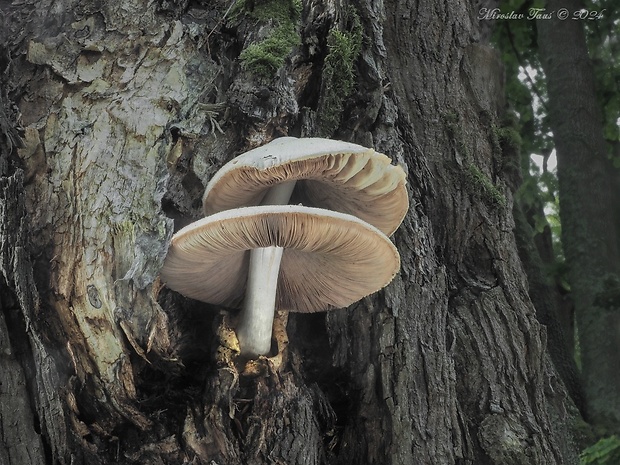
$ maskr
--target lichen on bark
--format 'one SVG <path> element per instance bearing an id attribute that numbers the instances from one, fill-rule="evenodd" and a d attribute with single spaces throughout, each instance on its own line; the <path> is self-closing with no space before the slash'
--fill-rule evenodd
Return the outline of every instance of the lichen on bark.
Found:
<path id="1" fill-rule="evenodd" d="M 64 46 L 56 49 L 53 44 L 66 34 L 47 31 L 28 40 L 27 62 L 52 70 L 56 78 L 32 93 L 44 102 L 47 96 L 63 95 L 35 108 L 25 116 L 25 147 L 19 153 L 29 177 L 25 190 L 30 221 L 35 225 L 34 248 L 48 250 L 51 267 L 45 305 L 54 309 L 68 338 L 67 351 L 77 379 L 84 385 L 94 384 L 105 402 L 99 407 L 113 417 L 118 415 L 144 428 L 151 422 L 136 409 L 135 368 L 130 360 L 133 353 L 145 358 L 173 359 L 168 336 L 167 317 L 155 300 L 153 285 L 165 254 L 167 241 L 172 232 L 172 223 L 160 210 L 168 176 L 167 155 L 173 148 L 169 125 L 208 129 L 208 116 L 191 110 L 200 103 L 204 89 L 194 86 L 188 70 L 200 67 L 191 51 L 195 46 L 182 22 L 165 23 L 151 14 L 142 14 L 135 23 L 125 15 L 111 28 L 111 20 L 118 17 L 113 8 L 104 8 L 100 12 L 73 19 L 66 18 L 66 29 L 87 32 L 64 39 Z"/>

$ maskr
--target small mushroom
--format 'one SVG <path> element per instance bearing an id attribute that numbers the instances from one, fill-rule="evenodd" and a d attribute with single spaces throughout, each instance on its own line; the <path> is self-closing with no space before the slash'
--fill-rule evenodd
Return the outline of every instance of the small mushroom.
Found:
<path id="1" fill-rule="evenodd" d="M 296 193 L 292 202 L 351 214 L 373 225 L 389 236 L 398 228 L 408 210 L 408 197 L 406 189 L 406 175 L 402 168 L 391 164 L 391 159 L 385 155 L 356 144 L 328 139 L 283 137 L 236 157 L 221 168 L 207 185 L 203 199 L 204 212 L 208 215 L 224 210 L 247 206 L 275 204 L 287 204 L 294 188 Z"/>
<path id="2" fill-rule="evenodd" d="M 344 307 L 386 286 L 398 272 L 400 261 L 398 252 L 386 235 L 371 225 L 351 215 L 310 207 L 288 205 L 247 207 L 224 211 L 204 218 L 182 229 L 174 236 L 161 273 L 162 279 L 169 287 L 189 297 L 214 304 L 242 308 L 239 324 L 236 329 L 242 355 L 250 357 L 267 354 L 270 350 L 273 319 L 275 309 L 303 312 L 314 312 Z M 274 248 L 278 252 L 265 254 L 255 253 L 250 257 L 250 250 Z"/>

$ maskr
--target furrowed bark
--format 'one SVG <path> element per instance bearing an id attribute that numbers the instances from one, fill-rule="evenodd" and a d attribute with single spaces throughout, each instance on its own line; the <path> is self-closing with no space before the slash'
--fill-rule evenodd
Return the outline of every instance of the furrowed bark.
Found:
<path id="1" fill-rule="evenodd" d="M 25 255 L 28 248 L 27 234 L 24 225 L 24 213 L 22 197 L 22 187 L 23 174 L 20 170 L 12 175 L 0 177 L 0 263 L 0 439 L 0 463 L 19 463 L 46 464 L 44 445 L 40 433 L 41 426 L 51 426 L 45 424 L 49 417 L 40 419 L 32 398 L 32 388 L 37 385 L 34 379 L 26 379 L 36 373 L 32 372 L 34 358 L 28 335 L 34 343 L 37 336 L 31 331 L 27 336 L 24 318 L 30 321 L 36 306 L 36 289 L 33 289 L 31 264 Z M 43 375 L 54 376 L 53 372 L 45 373 L 47 366 L 42 366 L 35 376 L 40 382 Z M 50 386 L 41 385 L 42 395 L 50 396 L 44 389 Z M 46 352 L 35 354 L 40 357 Z M 42 348 L 35 346 L 35 350 Z M 60 424 L 58 429 L 62 431 Z"/>
<path id="2" fill-rule="evenodd" d="M 24 171 L 22 220 L 31 243 L 19 270 L 33 270 L 27 287 L 32 300 L 18 305 L 32 354 L 20 360 L 27 380 L 35 379 L 23 409 L 37 411 L 42 429 L 25 428 L 42 440 L 48 462 L 66 465 L 109 463 L 345 464 L 466 463 L 486 464 L 577 463 L 565 430 L 564 391 L 545 353 L 544 332 L 536 320 L 514 240 L 510 190 L 506 187 L 501 153 L 494 149 L 491 127 L 502 107 L 501 63 L 480 39 L 476 13 L 459 3 L 431 1 L 302 2 L 302 13 L 289 1 L 245 2 L 233 10 L 228 2 L 64 1 L 3 5 L 9 31 L 1 40 L 12 56 L 10 96 L 21 112 L 24 144 L 15 158 Z M 289 316 L 289 343 L 278 371 L 268 361 L 255 364 L 253 377 L 241 375 L 229 360 L 238 348 L 232 330 L 214 307 L 187 299 L 159 286 L 156 279 L 172 232 L 202 216 L 200 200 L 207 181 L 231 157 L 281 135 L 310 136 L 326 132 L 390 155 L 408 171 L 411 211 L 394 237 L 402 258 L 402 271 L 388 288 L 346 309 L 324 314 Z M 287 45 L 281 57 L 251 57 L 269 37 Z M 18 296 L 16 280 L 7 285 Z"/>

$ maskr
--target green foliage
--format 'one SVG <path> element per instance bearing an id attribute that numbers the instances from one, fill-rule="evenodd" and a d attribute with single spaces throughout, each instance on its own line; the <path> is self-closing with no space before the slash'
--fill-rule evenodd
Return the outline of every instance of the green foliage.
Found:
<path id="1" fill-rule="evenodd" d="M 528 213 L 528 219 L 537 232 L 543 232 L 547 227 L 551 228 L 556 261 L 547 270 L 556 282 L 569 289 L 565 279 L 567 272 L 561 245 L 561 228 L 558 203 L 560 194 L 556 174 L 533 163 L 533 155 L 550 156 L 554 147 L 546 108 L 547 92 L 544 75 L 538 56 L 537 21 L 496 21 L 493 42 L 502 54 L 506 73 L 506 95 L 509 106 L 518 116 L 519 132 L 523 140 L 523 154 L 522 173 L 524 181 L 515 198 Z M 620 11 L 617 7 L 617 0 L 584 0 L 583 7 L 586 11 L 602 12 L 596 19 L 578 21 L 584 27 L 595 80 L 598 101 L 601 106 L 604 136 L 608 143 L 608 152 L 615 167 L 620 169 L 620 155 L 612 151 L 620 142 Z M 614 436 L 602 440 L 582 452 L 580 464 L 607 465 L 620 465 L 620 438 Z M 616 277 L 603 282 L 603 287 L 597 296 L 597 305 L 612 309 L 620 308 L 620 280 Z M 502 0 L 499 5 L 502 12 L 527 13 L 531 7 L 545 7 L 543 0 Z M 577 337 L 575 351 L 577 364 L 581 366 L 579 342 Z"/>
<path id="2" fill-rule="evenodd" d="M 530 20 L 521 20 L 517 21 L 501 21 L 496 25 L 493 38 L 495 46 L 501 51 L 506 73 L 506 91 L 507 101 L 511 109 L 518 114 L 518 131 L 523 139 L 522 149 L 525 154 L 538 153 L 551 150 L 552 144 L 549 127 L 545 109 L 546 91 L 546 86 L 537 51 L 537 42 L 536 21 Z M 522 13 L 526 18 L 530 9 L 544 7 L 544 0 L 511 0 L 500 2 L 500 8 L 502 12 Z"/>
<path id="3" fill-rule="evenodd" d="M 620 464 L 620 438 L 615 435 L 601 439 L 598 442 L 582 451 L 580 458 L 580 465 L 615 465 Z"/>
<path id="4" fill-rule="evenodd" d="M 591 11 L 604 11 L 596 20 L 584 22 L 587 42 L 596 82 L 597 97 L 603 108 L 604 137 L 611 143 L 620 141 L 620 129 L 617 124 L 620 117 L 620 17 L 616 0 L 585 0 L 584 7 Z"/>
<path id="5" fill-rule="evenodd" d="M 521 170 L 523 182 L 516 195 L 516 199 L 526 211 L 530 212 L 532 226 L 537 233 L 542 233 L 546 227 L 551 228 L 555 256 L 558 266 L 554 270 L 563 270 L 563 254 L 561 244 L 561 226 L 559 220 L 559 201 L 557 177 L 555 173 L 546 169 L 541 170 L 531 157 L 538 155 L 547 160 L 554 147 L 546 107 L 547 93 L 545 77 L 538 56 L 536 21 L 530 20 L 502 21 L 497 24 L 493 39 L 495 46 L 501 51 L 506 71 L 506 94 L 509 107 L 517 116 L 514 130 L 521 136 Z M 545 8 L 545 2 L 536 0 L 511 0 L 499 2 L 501 11 L 521 13 L 527 17 L 530 8 Z M 563 282 L 565 277 L 553 274 L 557 281 Z"/>
<path id="6" fill-rule="evenodd" d="M 563 260 L 560 239 L 560 227 L 559 223 L 557 181 L 555 174 L 549 171 L 541 171 L 531 158 L 535 154 L 549 156 L 553 148 L 553 143 L 546 108 L 546 83 L 538 55 L 536 20 L 520 20 L 518 21 L 501 21 L 496 26 L 493 39 L 495 46 L 501 51 L 506 73 L 506 95 L 509 106 L 516 116 L 514 131 L 518 133 L 521 139 L 521 171 L 523 182 L 516 194 L 516 200 L 530 215 L 532 226 L 537 233 L 542 233 L 547 226 L 551 228 L 556 259 L 560 264 Z M 530 8 L 543 8 L 545 2 L 534 0 L 512 0 L 499 2 L 501 11 L 521 13 L 527 17 Z"/>
<path id="7" fill-rule="evenodd" d="M 264 39 L 250 45 L 240 53 L 240 59 L 243 69 L 265 78 L 272 76 L 283 65 L 286 58 L 291 52 L 293 48 L 301 43 L 298 27 L 301 16 L 302 6 L 300 0 L 265 0 L 252 2 L 248 0 L 240 0 L 235 6 L 233 14 L 236 18 L 243 14 L 262 23 L 273 23 L 274 29 L 270 35 Z"/>
<path id="8" fill-rule="evenodd" d="M 554 148 L 546 108 L 547 91 L 544 74 L 538 56 L 536 20 L 499 21 L 494 31 L 493 42 L 501 52 L 506 72 L 506 92 L 508 104 L 519 116 L 519 132 L 523 139 L 523 151 L 524 155 L 548 153 Z M 609 155 L 614 157 L 612 146 L 620 141 L 620 55 L 620 11 L 617 7 L 617 0 L 584 0 L 584 9 L 603 13 L 595 19 L 580 21 L 584 27 L 594 72 L 598 99 L 603 109 L 604 136 L 609 143 Z M 499 5 L 502 12 L 523 13 L 526 17 L 531 8 L 546 7 L 544 0 L 502 0 Z M 616 168 L 620 168 L 620 158 L 616 154 L 613 163 Z"/>
<path id="9" fill-rule="evenodd" d="M 324 62 L 322 78 L 323 80 L 321 100 L 319 104 L 318 115 L 319 135 L 325 137 L 331 136 L 339 124 L 345 100 L 353 92 L 355 81 L 355 72 L 354 65 L 360 53 L 362 44 L 362 28 L 358 15 L 353 8 L 349 8 L 347 16 L 350 26 L 347 30 L 342 31 L 336 27 L 332 28 L 328 36 L 327 43 L 329 50 Z"/>
<path id="10" fill-rule="evenodd" d="M 543 233 L 546 227 L 550 228 L 556 264 L 549 269 L 550 275 L 559 283 L 568 289 L 566 278 L 567 269 L 564 263 L 564 256 L 561 241 L 561 226 L 559 210 L 558 180 L 555 172 L 544 171 L 536 164 L 532 163 L 528 156 L 523 182 L 516 194 L 516 200 L 523 208 L 531 213 L 532 226 L 537 234 Z"/>

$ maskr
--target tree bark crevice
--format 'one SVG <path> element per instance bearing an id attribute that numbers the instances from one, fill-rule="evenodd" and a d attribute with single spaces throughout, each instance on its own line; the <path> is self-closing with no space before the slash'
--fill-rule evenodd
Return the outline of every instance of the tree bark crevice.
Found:
<path id="1" fill-rule="evenodd" d="M 7 409 L 2 416 L 5 421 L 2 445 L 14 445 L 15 449 L 9 452 L 7 463 L 19 463 L 23 461 L 44 464 L 51 450 L 52 457 L 67 456 L 68 429 L 60 395 L 58 391 L 62 378 L 46 340 L 42 338 L 42 327 L 39 298 L 29 255 L 31 249 L 26 227 L 27 223 L 23 187 L 23 171 L 17 170 L 11 176 L 0 177 L 0 216 L 2 220 L 0 232 L 0 269 L 5 288 L 0 288 L 0 305 L 3 333 L 0 338 L 5 346 L 6 363 L 3 367 L 2 391 L 4 399 L 0 403 L 2 407 Z"/>
<path id="2" fill-rule="evenodd" d="M 23 31 L 11 80 L 30 84 L 14 88 L 13 95 L 23 114 L 24 146 L 17 152 L 26 172 L 21 226 L 30 232 L 28 254 L 17 268 L 33 272 L 23 291 L 33 299 L 18 306 L 33 322 L 30 337 L 37 383 L 33 397 L 42 425 L 41 434 L 59 465 L 118 463 L 345 464 L 474 463 L 478 464 L 575 463 L 574 450 L 557 446 L 563 441 L 550 421 L 549 403 L 563 407 L 561 388 L 551 395 L 546 388 L 553 371 L 545 356 L 544 332 L 536 322 L 512 232 L 511 196 L 498 162 L 488 124 L 497 120 L 501 85 L 496 57 L 483 46 L 470 45 L 479 32 L 464 4 L 430 1 L 352 2 L 362 35 L 359 55 L 343 65 L 354 70 L 352 91 L 336 105 L 334 137 L 371 145 L 407 170 L 411 210 L 393 237 L 401 255 L 402 270 L 387 288 L 349 307 L 323 315 L 290 315 L 288 328 L 290 343 L 283 365 L 250 379 L 218 359 L 219 308 L 182 298 L 156 281 L 172 232 L 201 216 L 200 197 L 209 178 L 234 155 L 281 135 L 315 135 L 323 129 L 318 103 L 326 100 L 329 33 L 355 33 L 347 2 L 305 1 L 296 29 L 302 45 L 279 51 L 283 63 L 271 77 L 258 76 L 239 63 L 242 50 L 274 34 L 275 23 L 243 13 L 223 18 L 228 5 L 179 2 L 82 2 L 56 1 L 57 14 L 47 29 L 41 11 L 22 17 L 29 4 L 12 6 L 13 29 Z M 288 8 L 289 2 L 267 1 L 273 8 Z M 474 167 L 482 187 L 470 186 Z M 495 77 L 490 91 L 481 84 Z M 11 235 L 6 244 L 20 244 Z"/>

